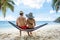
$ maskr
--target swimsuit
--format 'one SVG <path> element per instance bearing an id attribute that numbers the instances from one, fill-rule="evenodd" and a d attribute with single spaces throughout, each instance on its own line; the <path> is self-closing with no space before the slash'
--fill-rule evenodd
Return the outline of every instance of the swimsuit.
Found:
<path id="1" fill-rule="evenodd" d="M 27 26 L 17 26 L 22 29 L 27 29 Z"/>
<path id="2" fill-rule="evenodd" d="M 18 26 L 19 28 L 24 29 L 32 29 L 34 28 L 30 28 L 26 26 L 20 26 L 22 27 Z"/>

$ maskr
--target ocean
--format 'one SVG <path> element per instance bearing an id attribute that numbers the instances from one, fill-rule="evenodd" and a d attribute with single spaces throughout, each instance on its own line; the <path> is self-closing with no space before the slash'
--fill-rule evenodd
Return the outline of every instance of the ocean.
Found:
<path id="1" fill-rule="evenodd" d="M 4 29 L 15 28 L 10 24 L 8 22 L 8 21 L 0 21 L 0 29 Z M 59 24 L 52 21 L 36 21 L 36 26 L 41 25 L 45 23 L 48 23 L 48 25 L 55 24 Z M 14 21 L 10 21 L 13 22 L 15 24 L 17 23 Z"/>
<path id="2" fill-rule="evenodd" d="M 23 31 L 20 38 L 20 36 L 19 32 L 20 34 L 19 30 L 14 27 L 10 24 L 9 25 L 8 21 L 0 21 L 0 40 L 60 40 L 60 23 L 58 23 L 50 21 L 36 21 L 36 26 L 41 25 L 45 23 L 49 23 L 45 26 L 44 26 L 41 28 L 32 32 L 32 36 L 28 36 L 27 32 Z M 15 24 L 16 24 L 15 21 L 10 21 L 13 22 Z"/>

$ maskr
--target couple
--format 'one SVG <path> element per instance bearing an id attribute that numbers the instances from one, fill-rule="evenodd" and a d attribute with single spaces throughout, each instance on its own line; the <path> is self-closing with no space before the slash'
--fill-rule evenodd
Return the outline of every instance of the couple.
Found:
<path id="1" fill-rule="evenodd" d="M 30 29 L 34 28 L 35 25 L 35 21 L 33 16 L 32 13 L 26 14 L 27 20 L 26 19 L 23 15 L 24 14 L 23 11 L 20 11 L 20 15 L 17 19 L 16 24 L 19 28 L 24 29 Z M 28 35 L 32 34 L 32 32 L 29 32 Z"/>

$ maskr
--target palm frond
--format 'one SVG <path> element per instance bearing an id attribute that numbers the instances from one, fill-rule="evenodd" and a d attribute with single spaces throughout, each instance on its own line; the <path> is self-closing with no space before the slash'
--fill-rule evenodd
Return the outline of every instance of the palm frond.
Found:
<path id="1" fill-rule="evenodd" d="M 58 11 L 60 7 L 59 8 L 60 4 L 60 0 L 52 0 L 52 7 L 54 11 L 55 9 L 57 13 Z"/>
<path id="2" fill-rule="evenodd" d="M 56 1 L 55 5 L 60 5 L 60 1 Z"/>
<path id="3" fill-rule="evenodd" d="M 12 4 L 15 5 L 14 1 L 12 0 L 8 0 L 6 1 Z"/>
<path id="4" fill-rule="evenodd" d="M 55 4 L 55 9 L 57 13 L 58 11 L 60 7 L 59 8 L 60 4 L 60 1 L 57 1 Z"/>
<path id="5" fill-rule="evenodd" d="M 16 4 L 12 1 L 9 1 L 14 5 Z"/>
<path id="6" fill-rule="evenodd" d="M 0 7 L 2 11 L 4 18 L 6 16 L 6 12 L 7 8 L 11 8 L 10 9 L 13 13 L 14 9 L 14 4 L 16 4 L 12 1 L 14 0 L 0 0 L 1 2 L 0 3 L 3 5 L 0 5 Z"/>
<path id="7" fill-rule="evenodd" d="M 1 9 L 1 0 L 0 1 L 0 11 Z"/>
<path id="8" fill-rule="evenodd" d="M 6 8 L 3 7 L 2 10 L 4 17 L 6 16 Z"/>
<path id="9" fill-rule="evenodd" d="M 8 3 L 7 2 L 7 7 L 10 8 L 13 13 L 14 10 L 14 6 L 12 4 Z"/>
<path id="10" fill-rule="evenodd" d="M 2 11 L 5 18 L 6 15 L 6 6 L 3 5 L 2 7 Z"/>
<path id="11" fill-rule="evenodd" d="M 56 6 L 55 8 L 56 10 L 56 14 L 58 12 L 59 8 L 59 6 Z"/>
<path id="12" fill-rule="evenodd" d="M 52 0 L 52 7 L 54 11 L 55 5 L 55 3 L 58 1 L 56 0 Z"/>

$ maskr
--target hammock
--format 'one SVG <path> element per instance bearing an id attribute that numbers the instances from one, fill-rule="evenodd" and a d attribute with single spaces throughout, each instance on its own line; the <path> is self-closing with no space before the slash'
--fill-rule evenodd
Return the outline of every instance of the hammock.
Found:
<path id="1" fill-rule="evenodd" d="M 44 23 L 46 24 L 43 24 L 33 28 L 34 29 L 25 29 L 22 31 L 26 31 L 29 32 L 34 31 L 48 24 L 49 23 Z M 10 24 L 19 30 L 21 30 L 21 28 L 20 28 L 16 25 L 13 23 L 9 21 L 8 21 Z"/>

